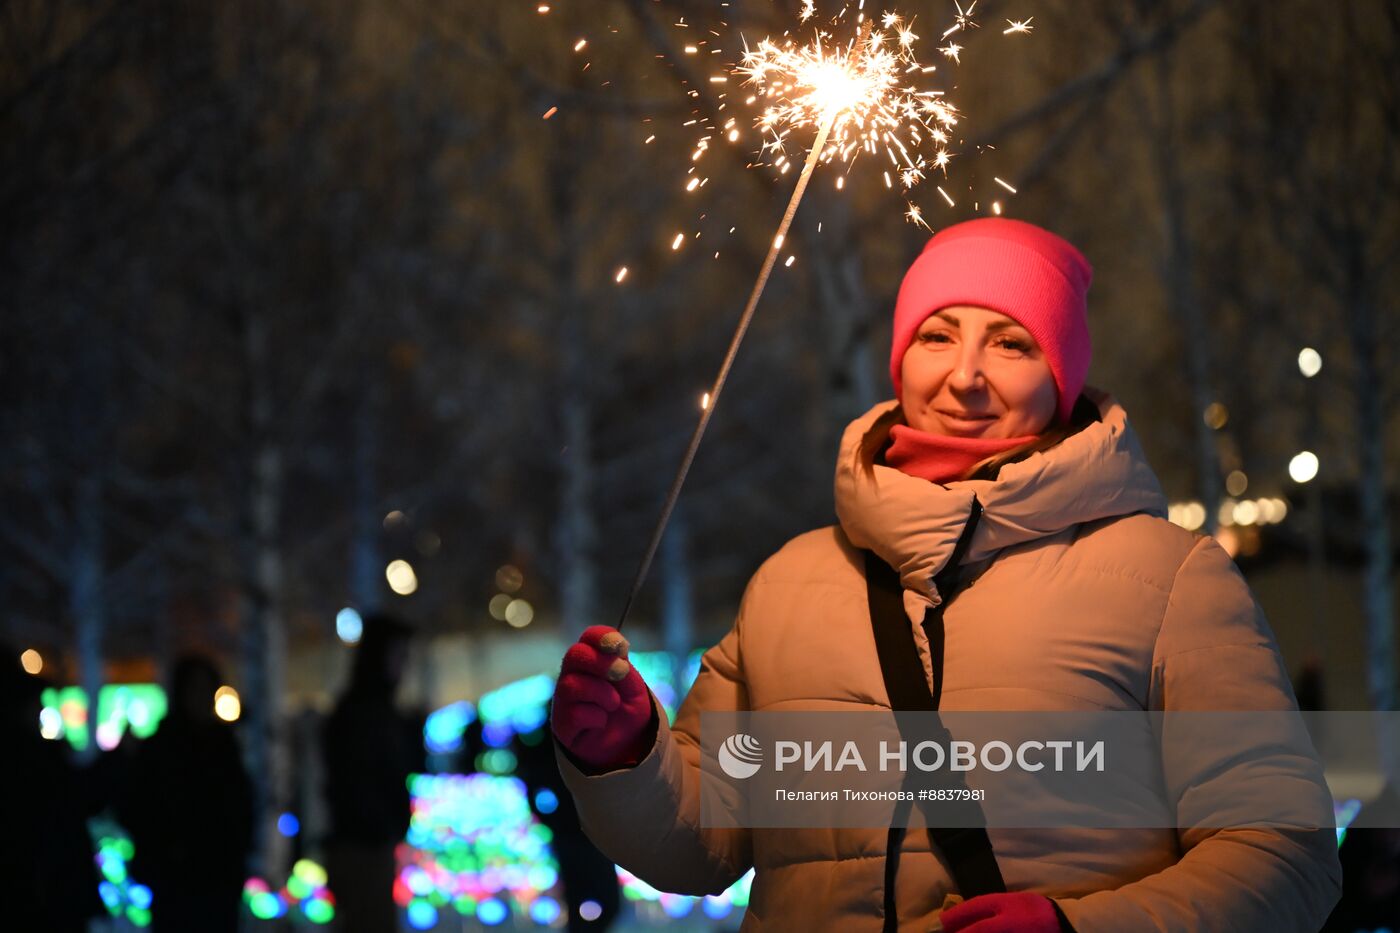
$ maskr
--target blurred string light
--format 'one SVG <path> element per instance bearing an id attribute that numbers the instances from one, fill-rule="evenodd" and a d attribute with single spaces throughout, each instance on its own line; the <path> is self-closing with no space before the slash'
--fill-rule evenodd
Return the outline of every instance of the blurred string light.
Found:
<path id="1" fill-rule="evenodd" d="M 523 585 L 524 580 L 523 573 L 515 566 L 507 564 L 498 568 L 495 574 L 495 581 L 497 586 L 503 593 L 512 594 L 517 593 Z"/>
<path id="2" fill-rule="evenodd" d="M 497 620 L 504 621 L 506 617 L 506 610 L 514 598 L 506 593 L 497 593 L 490 601 L 488 605 L 488 610 L 491 616 Z"/>
<path id="3" fill-rule="evenodd" d="M 149 887 L 136 881 L 130 874 L 129 866 L 134 857 L 135 847 L 130 837 L 123 828 L 109 819 L 98 817 L 91 823 L 96 849 L 94 859 L 99 873 L 98 894 L 109 916 L 126 922 L 139 929 L 150 927 L 152 918 L 153 894 Z"/>
<path id="4" fill-rule="evenodd" d="M 1322 367 L 1322 359 L 1320 353 L 1311 347 L 1305 347 L 1300 351 L 1297 361 L 1299 369 L 1304 377 L 1309 378 L 1316 376 Z"/>
<path id="5" fill-rule="evenodd" d="M 43 669 L 43 659 L 41 655 L 37 650 L 31 648 L 24 651 L 20 656 L 20 662 L 22 667 L 25 672 L 31 675 L 37 675 L 41 673 Z"/>
<path id="6" fill-rule="evenodd" d="M 256 876 L 248 879 L 243 886 L 243 902 L 255 919 L 268 921 L 289 918 L 298 926 L 301 919 L 316 925 L 327 925 L 335 918 L 335 898 L 328 886 L 328 876 L 324 867 L 309 859 L 299 859 L 294 864 L 286 883 L 279 889 L 275 889 L 265 880 Z"/>
<path id="7" fill-rule="evenodd" d="M 457 751 L 462 747 L 465 730 L 476 718 L 476 710 L 469 701 L 458 701 L 431 712 L 426 718 L 424 728 L 424 743 L 427 751 L 436 754 L 450 754 Z"/>
<path id="8" fill-rule="evenodd" d="M 1238 497 L 1246 491 L 1248 484 L 1248 479 L 1246 474 L 1240 470 L 1233 470 L 1228 475 L 1225 481 L 1226 491 L 1232 496 Z"/>
<path id="9" fill-rule="evenodd" d="M 749 902 L 754 874 L 752 868 L 721 894 L 701 897 L 662 892 L 625 869 L 617 866 L 615 870 L 622 887 L 624 898 L 632 903 L 640 918 L 658 909 L 663 916 L 656 919 L 662 924 L 691 914 L 698 904 L 706 917 L 721 921 L 736 911 L 745 909 Z M 582 909 L 589 901 L 580 906 L 580 915 L 584 917 Z"/>
<path id="10" fill-rule="evenodd" d="M 353 608 L 347 607 L 340 610 L 336 616 L 336 632 L 339 639 L 347 645 L 356 645 L 360 640 L 363 633 L 363 620 L 360 613 Z"/>
<path id="11" fill-rule="evenodd" d="M 285 812 L 278 816 L 277 825 L 278 832 L 283 836 L 287 838 L 294 838 L 300 833 L 300 823 L 298 818 L 293 813 Z"/>
<path id="12" fill-rule="evenodd" d="M 96 721 L 94 730 L 99 748 L 105 751 L 116 747 L 128 730 L 137 738 L 144 739 L 154 734 L 167 712 L 166 694 L 160 686 L 152 684 L 113 684 L 100 687 Z M 56 688 L 46 688 L 40 693 L 41 707 L 39 721 L 41 736 L 53 740 L 65 738 L 76 751 L 87 749 L 89 738 L 88 729 L 89 711 L 86 692 L 78 685 Z"/>
<path id="13" fill-rule="evenodd" d="M 396 510 L 388 512 L 383 520 L 383 527 L 387 530 L 393 530 L 403 525 L 407 520 L 406 516 L 402 511 Z"/>
<path id="14" fill-rule="evenodd" d="M 522 628 L 530 624 L 534 616 L 533 608 L 529 602 L 523 599 L 518 598 L 510 601 L 505 610 L 505 621 L 514 628 Z"/>
<path id="15" fill-rule="evenodd" d="M 1296 482 L 1300 484 L 1306 483 L 1315 478 L 1319 470 L 1319 460 L 1313 452 L 1305 450 L 1300 452 L 1291 459 L 1288 468 L 1289 476 Z"/>
<path id="16" fill-rule="evenodd" d="M 241 717 L 241 699 L 235 688 L 224 684 L 216 690 L 214 697 L 214 712 L 219 719 L 228 722 L 235 722 Z"/>
<path id="17" fill-rule="evenodd" d="M 414 569 L 406 560 L 396 559 L 388 564 L 385 571 L 387 581 L 391 589 L 398 595 L 405 596 L 413 594 L 418 589 L 418 580 Z"/>
<path id="18" fill-rule="evenodd" d="M 1221 430 L 1228 422 L 1229 416 L 1228 409 L 1222 403 L 1212 402 L 1206 408 L 1203 414 L 1204 423 L 1213 430 Z"/>
<path id="19" fill-rule="evenodd" d="M 1288 506 L 1284 499 L 1273 497 L 1262 497 L 1240 501 L 1230 497 L 1222 500 L 1217 513 L 1217 524 L 1223 527 L 1245 527 L 1270 525 L 1282 522 L 1288 516 Z M 1198 500 L 1170 504 L 1168 510 L 1168 520 L 1190 531 L 1197 531 L 1205 524 L 1206 510 Z"/>
<path id="20" fill-rule="evenodd" d="M 399 870 L 393 888 L 394 898 L 415 928 L 428 929 L 437 924 L 440 910 L 448 908 L 483 925 L 492 927 L 510 921 L 513 909 L 533 919 L 541 915 L 558 916 L 558 901 L 551 897 L 537 911 L 536 906 L 559 882 L 559 869 L 549 845 L 553 834 L 536 820 L 529 807 L 524 783 L 515 777 L 484 774 L 462 775 L 411 775 L 412 816 L 406 842 L 399 850 Z"/>

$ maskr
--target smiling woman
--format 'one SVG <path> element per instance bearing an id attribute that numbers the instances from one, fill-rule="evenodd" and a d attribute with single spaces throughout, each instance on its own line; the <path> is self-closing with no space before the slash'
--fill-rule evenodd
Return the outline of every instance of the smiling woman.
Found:
<path id="1" fill-rule="evenodd" d="M 1241 799 L 1258 798 L 1257 774 L 1274 773 L 1327 799 L 1322 770 L 1311 751 L 1246 736 L 1217 754 L 1195 747 L 1185 770 L 1163 749 L 1162 770 L 1136 784 L 1170 790 L 1152 804 L 1176 815 L 1176 829 L 1112 831 L 1092 813 L 1069 814 L 1055 828 L 954 831 L 931 820 L 927 830 L 708 828 L 702 816 L 700 719 L 703 712 L 890 709 L 1006 712 L 1296 710 L 1273 635 L 1237 569 L 1217 542 L 1167 521 L 1165 497 L 1120 403 L 1084 383 L 1091 355 L 1085 305 L 1092 269 L 1076 248 L 1051 232 L 1016 220 L 985 218 L 949 227 L 934 236 L 905 276 L 896 304 L 890 370 L 896 395 L 847 426 L 833 484 L 839 525 L 800 534 L 764 563 L 751 580 L 732 631 L 705 655 L 696 681 L 672 726 L 628 657 L 627 641 L 615 628 L 591 626 L 565 656 L 551 714 L 561 769 L 586 829 L 606 854 L 659 888 L 698 893 L 721 890 L 752 866 L 755 874 L 745 929 L 942 930 L 946 933 L 1123 933 L 1133 931 L 1317 930 L 1337 899 L 1340 873 L 1331 829 L 1235 825 L 1204 829 L 1188 816 L 1194 801 L 1228 775 Z"/>

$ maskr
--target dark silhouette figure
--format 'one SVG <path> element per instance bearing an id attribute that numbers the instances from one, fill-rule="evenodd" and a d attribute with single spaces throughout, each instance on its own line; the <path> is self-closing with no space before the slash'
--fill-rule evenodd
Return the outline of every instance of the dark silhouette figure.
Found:
<path id="1" fill-rule="evenodd" d="M 79 772 L 70 764 L 66 743 L 43 739 L 40 733 L 40 692 L 45 683 L 21 670 L 17 652 L 0 642 L 0 755 L 6 763 L 0 770 L 0 903 L 5 903 L 3 928 L 74 933 L 86 930 L 88 918 L 100 913 L 92 843 L 85 824 L 90 808 Z"/>
<path id="2" fill-rule="evenodd" d="M 621 907 L 620 887 L 613 862 L 601 853 L 582 830 L 573 798 L 564 785 L 554 755 L 554 742 L 545 727 L 531 734 L 517 737 L 512 746 L 518 759 L 517 776 L 526 783 L 532 811 L 552 832 L 552 847 L 559 865 L 568 915 L 568 933 L 603 933 L 616 919 Z M 553 808 L 539 806 L 540 791 L 548 791 L 552 796 L 543 798 L 555 804 Z M 588 911 L 589 920 L 580 911 L 580 907 L 590 901 L 597 907 Z"/>
<path id="3" fill-rule="evenodd" d="M 338 702 L 324 729 L 327 800 L 330 818 L 330 836 L 327 843 L 328 884 L 337 901 L 337 913 L 344 933 L 383 933 L 397 929 L 392 890 L 396 868 L 395 847 L 404 837 L 410 819 L 410 799 L 405 778 L 422 766 L 422 741 L 414 734 L 414 721 L 395 706 L 395 695 L 403 675 L 410 639 L 410 628 L 392 617 L 378 615 L 365 618 L 361 641 L 356 648 L 350 684 Z"/>
<path id="4" fill-rule="evenodd" d="M 1339 852 L 1343 873 L 1343 892 L 1341 900 L 1323 928 L 1323 933 L 1354 933 L 1359 930 L 1394 929 L 1400 926 L 1400 794 L 1393 784 L 1387 783 L 1378 797 L 1364 807 L 1355 820 L 1364 826 L 1349 830 Z"/>
<path id="5" fill-rule="evenodd" d="M 130 832 L 135 848 L 131 874 L 152 889 L 152 928 L 170 933 L 194 930 L 232 933 L 237 929 L 241 895 L 253 826 L 251 782 L 244 767 L 233 726 L 215 716 L 214 697 L 223 680 L 216 665 L 207 657 L 186 654 L 177 660 L 170 683 L 167 714 L 154 735 L 136 747 L 117 807 L 118 821 Z"/>

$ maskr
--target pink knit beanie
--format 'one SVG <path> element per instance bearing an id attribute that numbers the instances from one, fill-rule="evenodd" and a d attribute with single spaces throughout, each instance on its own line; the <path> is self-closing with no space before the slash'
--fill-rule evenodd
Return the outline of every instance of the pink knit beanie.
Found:
<path id="1" fill-rule="evenodd" d="M 1045 354 L 1059 392 L 1057 420 L 1066 421 L 1085 382 L 1091 356 L 1085 297 L 1092 281 L 1092 267 L 1075 247 L 1057 235 L 1030 223 L 996 217 L 976 219 L 951 226 L 935 234 L 905 275 L 896 301 L 891 359 L 891 375 L 897 397 L 901 396 L 901 361 L 925 318 L 942 308 L 959 305 L 978 306 L 1001 312 L 1025 327 Z"/>

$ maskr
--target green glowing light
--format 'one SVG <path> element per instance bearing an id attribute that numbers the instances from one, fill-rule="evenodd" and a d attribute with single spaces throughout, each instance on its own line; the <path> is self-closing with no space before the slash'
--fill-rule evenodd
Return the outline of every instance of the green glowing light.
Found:
<path id="1" fill-rule="evenodd" d="M 303 911 L 308 920 L 316 924 L 327 924 L 334 918 L 334 908 L 328 901 L 317 898 L 306 902 L 303 906 Z"/>

